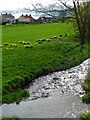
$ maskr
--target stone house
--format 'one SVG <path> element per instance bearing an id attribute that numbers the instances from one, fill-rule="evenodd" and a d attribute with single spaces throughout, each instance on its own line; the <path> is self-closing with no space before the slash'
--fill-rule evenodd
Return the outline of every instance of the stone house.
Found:
<path id="1" fill-rule="evenodd" d="M 42 17 L 44 23 L 52 23 L 52 19 L 49 17 Z"/>
<path id="2" fill-rule="evenodd" d="M 52 23 L 52 19 L 48 17 L 39 17 L 38 19 L 34 21 L 34 23 L 39 24 Z"/>

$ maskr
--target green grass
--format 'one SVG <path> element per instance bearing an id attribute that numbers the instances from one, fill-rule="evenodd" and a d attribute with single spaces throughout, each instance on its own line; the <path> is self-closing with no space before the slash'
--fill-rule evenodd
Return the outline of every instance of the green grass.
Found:
<path id="1" fill-rule="evenodd" d="M 39 76 L 50 73 L 51 72 L 65 69 L 78 65 L 86 59 L 88 58 L 88 44 L 85 44 L 83 49 L 81 53 L 81 47 L 76 45 L 80 44 L 79 43 L 78 40 L 75 36 L 75 31 L 72 26 L 72 23 L 69 24 L 63 23 L 59 24 L 50 24 L 30 25 L 22 25 L 4 26 L 2 27 L 3 35 L 3 48 L 2 53 L 3 51 L 2 57 L 3 61 L 2 62 L 3 70 L 2 68 L 3 78 L 3 83 L 2 81 L 3 87 L 3 103 L 6 102 L 4 103 L 14 102 L 20 99 L 21 100 L 22 96 L 19 94 L 21 97 L 16 100 L 12 95 L 18 94 L 18 90 L 22 91 L 32 80 Z M 36 40 L 44 38 L 48 39 L 53 36 L 57 36 L 57 38 L 50 41 L 40 42 L 42 44 L 37 43 Z M 29 41 L 31 46 L 33 46 L 30 48 L 25 48 L 24 45 L 19 43 L 19 41 Z M 15 46 L 4 45 L 4 43 L 12 43 L 17 45 L 17 47 Z M 60 37 L 61 34 L 64 37 Z M 65 37 L 66 33 L 68 35 Z"/>
<path id="2" fill-rule="evenodd" d="M 86 103 L 90 103 L 90 93 L 88 93 L 82 97 L 82 101 Z"/>
<path id="3" fill-rule="evenodd" d="M 12 94 L 8 95 L 9 94 L 2 96 L 2 100 L 3 99 L 5 103 L 9 103 L 16 102 L 16 104 L 19 104 L 20 101 L 25 99 L 26 98 L 30 96 L 29 91 L 25 89 L 23 90 L 18 90 L 14 93 L 10 93 Z"/>
<path id="4" fill-rule="evenodd" d="M 90 71 L 88 69 L 88 75 L 87 73 L 86 79 L 82 86 L 83 86 L 83 88 L 86 92 L 86 96 L 85 94 L 82 98 L 82 101 L 86 103 L 90 103 Z"/>
<path id="5" fill-rule="evenodd" d="M 60 33 L 64 35 L 64 33 L 68 31 L 69 32 L 72 27 L 70 24 L 68 25 L 65 23 L 61 24 L 52 24 L 54 25 L 50 24 L 41 24 L 37 25 L 39 24 L 35 25 L 18 25 L 10 26 L 6 27 L 8 26 L 3 26 L 3 42 L 14 42 L 18 44 L 18 41 L 24 41 L 22 40 L 33 42 L 31 43 L 35 43 L 35 42 L 37 39 L 48 38 L 55 36 L 60 35 Z M 66 27 L 69 26 L 69 28 Z"/>
<path id="6" fill-rule="evenodd" d="M 90 120 L 90 113 L 83 113 L 80 118 L 82 119 L 80 120 Z"/>
<path id="7" fill-rule="evenodd" d="M 20 118 L 16 117 L 2 117 L 1 120 L 22 120 Z"/>

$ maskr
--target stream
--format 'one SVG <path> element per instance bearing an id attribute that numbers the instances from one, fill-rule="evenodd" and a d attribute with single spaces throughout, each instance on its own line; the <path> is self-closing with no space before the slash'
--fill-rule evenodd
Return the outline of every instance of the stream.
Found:
<path id="1" fill-rule="evenodd" d="M 0 105 L 1 116 L 8 117 L 16 116 L 20 118 L 73 118 L 80 117 L 78 116 L 82 113 L 90 113 L 90 104 L 88 104 L 82 103 L 82 98 L 81 98 L 85 93 L 81 85 L 84 81 L 88 71 L 90 64 L 90 58 L 89 58 L 79 65 L 75 67 L 65 70 L 57 72 L 52 73 L 38 78 L 34 80 L 34 82 L 30 84 L 28 89 L 30 92 L 30 97 L 25 100 L 20 102 L 20 104 L 13 103 L 11 104 L 3 104 L 1 107 Z"/>

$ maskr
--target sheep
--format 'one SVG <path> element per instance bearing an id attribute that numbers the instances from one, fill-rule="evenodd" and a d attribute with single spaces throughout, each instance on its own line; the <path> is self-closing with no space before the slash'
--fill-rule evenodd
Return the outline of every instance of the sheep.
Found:
<path id="1" fill-rule="evenodd" d="M 22 43 L 22 41 L 19 41 L 19 43 Z"/>
<path id="2" fill-rule="evenodd" d="M 49 38 L 52 39 L 54 38 Z"/>
<path id="3" fill-rule="evenodd" d="M 26 44 L 24 45 L 29 44 L 30 44 L 29 40 L 28 42 L 23 41 L 19 41 L 19 43 Z"/>
<path id="4" fill-rule="evenodd" d="M 51 42 L 51 40 L 49 39 L 47 39 L 47 42 Z"/>
<path id="5" fill-rule="evenodd" d="M 26 44 L 30 44 L 30 42 L 26 42 Z"/>
<path id="6" fill-rule="evenodd" d="M 54 36 L 53 39 L 57 38 L 57 36 Z"/>
<path id="7" fill-rule="evenodd" d="M 46 39 L 42 39 L 42 41 L 46 41 Z"/>
<path id="8" fill-rule="evenodd" d="M 41 40 L 36 40 L 36 42 L 39 42 Z"/>

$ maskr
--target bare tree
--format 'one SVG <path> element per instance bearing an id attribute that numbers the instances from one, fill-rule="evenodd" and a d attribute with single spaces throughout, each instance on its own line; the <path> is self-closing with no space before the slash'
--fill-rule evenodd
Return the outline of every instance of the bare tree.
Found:
<path id="1" fill-rule="evenodd" d="M 32 3 L 33 9 L 31 10 L 27 8 L 26 10 L 29 11 L 34 11 L 36 13 L 43 13 L 47 15 L 52 17 L 53 18 L 64 18 L 64 17 L 66 14 L 66 10 L 64 6 L 59 3 L 56 2 L 55 4 L 51 4 L 47 6 L 43 6 L 41 3 L 33 4 Z"/>
<path id="2" fill-rule="evenodd" d="M 90 31 L 90 14 L 89 16 L 90 10 L 90 1 L 88 0 L 83 1 L 85 0 L 71 0 L 72 5 L 73 5 L 72 7 L 67 4 L 68 2 L 62 0 L 58 0 L 59 2 L 58 4 L 57 2 L 54 4 L 52 4 L 47 7 L 46 5 L 46 7 L 44 6 L 40 3 L 33 5 L 33 11 L 37 12 L 38 13 L 42 13 L 46 14 L 55 18 L 60 17 L 63 19 L 65 18 L 66 12 L 67 9 L 71 11 L 73 11 L 71 12 L 75 14 L 74 15 L 73 17 L 76 21 L 79 33 L 80 33 L 80 41 L 82 46 L 85 42 L 86 35 L 88 34 L 89 37 Z M 56 12 L 58 13 L 57 17 L 56 15 L 53 15 L 53 11 L 54 13 Z"/>
<path id="3" fill-rule="evenodd" d="M 73 4 L 73 9 L 69 8 L 67 4 L 66 6 L 66 3 L 60 0 L 59 1 L 67 8 L 73 10 L 77 24 L 78 28 L 78 30 L 80 34 L 81 45 L 83 45 L 85 43 L 85 39 L 86 35 L 90 30 L 90 28 L 88 28 L 88 26 L 90 23 L 90 19 L 89 15 L 90 9 L 90 1 L 81 2 L 80 0 L 72 0 Z"/>

